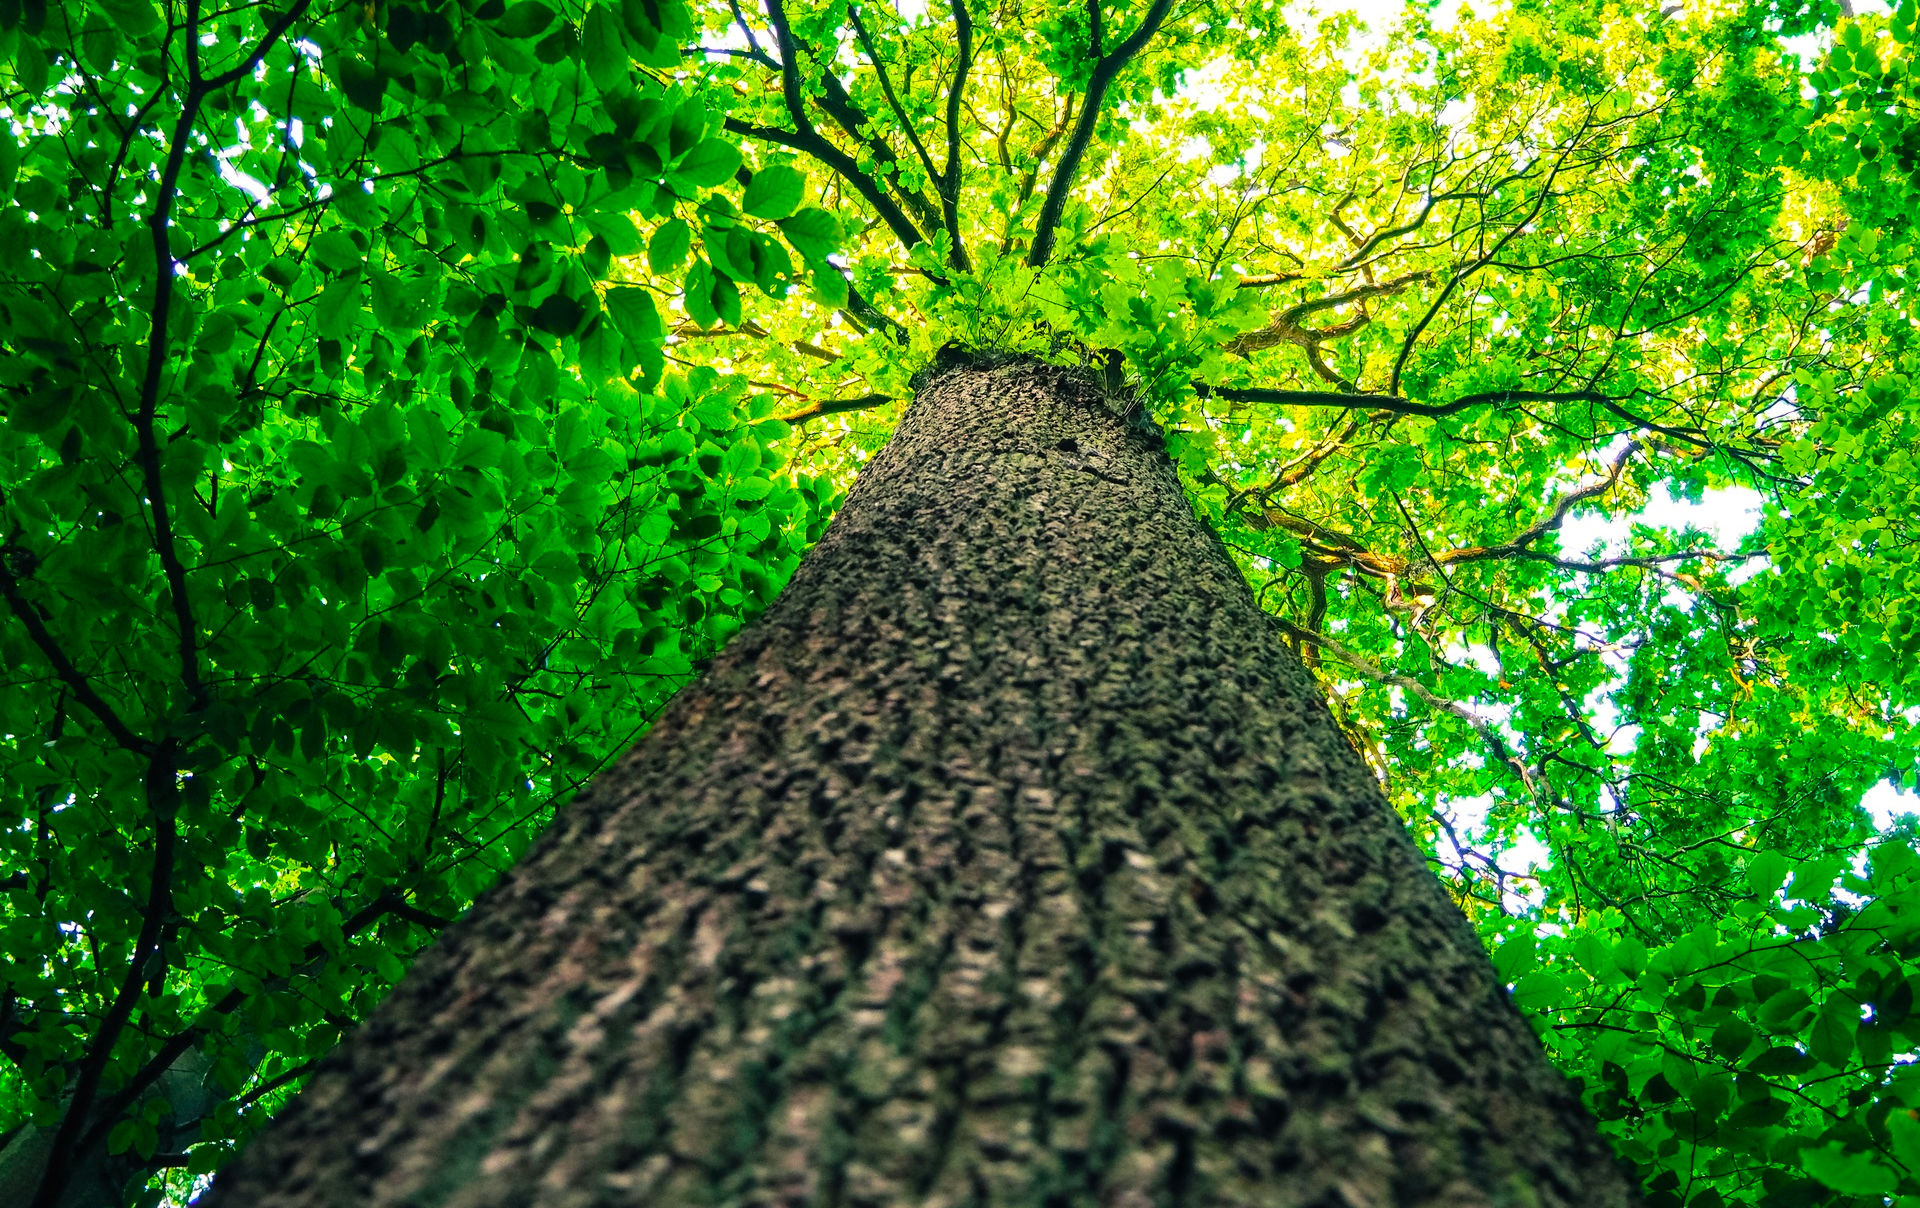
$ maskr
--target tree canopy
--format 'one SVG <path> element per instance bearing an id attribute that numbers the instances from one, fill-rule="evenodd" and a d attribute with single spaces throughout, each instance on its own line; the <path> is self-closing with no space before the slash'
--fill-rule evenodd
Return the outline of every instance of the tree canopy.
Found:
<path id="1" fill-rule="evenodd" d="M 0 1189 L 100 1178 L 124 1202 L 184 1201 L 538 831 L 785 582 L 943 344 L 1016 350 L 1095 366 L 1164 429 L 1194 506 L 1220 534 L 1487 941 L 1498 969 L 1657 1204 L 1876 1204 L 1920 1193 L 1920 857 L 1915 830 L 1862 809 L 1869 788 L 1914 783 L 1920 683 L 1920 486 L 1913 216 L 1920 208 L 1914 0 L 1883 14 L 1772 4 L 1523 0 L 1485 12 L 1415 6 L 1366 28 L 1350 13 L 1215 2 L 681 5 L 678 0 L 290 3 L 0 0 L 0 85 L 13 138 L 0 138 L 0 590 L 0 937 Z M 1753 522 L 1729 544 L 1674 518 L 1750 500 Z"/>

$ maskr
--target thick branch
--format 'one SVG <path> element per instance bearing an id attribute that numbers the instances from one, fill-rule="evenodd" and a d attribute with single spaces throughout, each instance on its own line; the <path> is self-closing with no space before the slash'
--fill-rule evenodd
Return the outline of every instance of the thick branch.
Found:
<path id="1" fill-rule="evenodd" d="M 904 247 L 910 248 L 926 240 L 921 233 L 871 176 L 860 169 L 855 161 L 824 138 L 801 116 L 795 120 L 800 127 L 798 132 L 753 125 L 731 117 L 725 118 L 725 127 L 729 132 L 801 151 L 811 155 L 845 179 L 874 210 Z"/>
<path id="2" fill-rule="evenodd" d="M 1077 123 L 1050 184 L 1037 222 L 1027 261 L 1031 267 L 1043 267 L 1050 258 L 1054 246 L 1056 228 L 1063 214 L 1067 196 L 1080 163 L 1092 139 L 1107 91 L 1118 74 L 1160 28 L 1170 9 L 1172 0 L 1154 0 L 1140 25 L 1131 36 L 1097 61 L 1090 76 L 1086 97 Z M 1097 0 L 1092 14 L 1098 17 Z"/>
<path id="3" fill-rule="evenodd" d="M 1296 391 L 1255 388 L 1217 387 L 1196 381 L 1193 386 L 1201 398 L 1217 396 L 1228 401 L 1282 405 L 1333 406 L 1368 409 L 1435 418 L 1449 416 L 1476 406 L 1491 404 L 1503 406 L 1521 402 L 1587 401 L 1619 410 L 1613 397 L 1594 391 L 1568 391 L 1494 390 L 1466 395 L 1444 404 L 1422 404 L 1394 395 L 1378 395 L 1313 391 Z M 1622 412 L 1639 427 L 1664 432 L 1668 429 Z"/>
<path id="4" fill-rule="evenodd" d="M 888 183 L 924 227 L 933 228 L 939 226 L 940 218 L 937 208 L 916 190 L 907 188 L 899 177 L 897 156 L 881 138 L 865 129 L 873 125 L 870 118 L 853 103 L 845 88 L 831 69 L 821 71 L 823 93 L 819 103 L 848 136 L 865 144 L 878 164 L 886 165 L 885 172 Z"/>

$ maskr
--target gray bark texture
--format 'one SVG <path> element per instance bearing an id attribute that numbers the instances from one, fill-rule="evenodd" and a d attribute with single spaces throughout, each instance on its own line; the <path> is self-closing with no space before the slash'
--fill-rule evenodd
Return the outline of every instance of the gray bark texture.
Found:
<path id="1" fill-rule="evenodd" d="M 527 858 L 445 935 L 201 1201 L 209 1208 L 423 1208 L 1152 1206 L 1615 1208 L 1640 1198 L 1499 984 L 1479 944 L 1217 539 L 1192 513 L 1156 432 L 1074 370 L 948 354 L 923 375 L 915 403 L 779 601 L 674 702 L 642 743 L 562 813 Z"/>

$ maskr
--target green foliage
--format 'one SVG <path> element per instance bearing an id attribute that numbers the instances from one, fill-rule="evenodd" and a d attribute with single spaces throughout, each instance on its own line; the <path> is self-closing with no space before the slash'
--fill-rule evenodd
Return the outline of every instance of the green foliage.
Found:
<path id="1" fill-rule="evenodd" d="M 636 69 L 683 13 L 646 5 L 561 16 L 542 4 L 194 8 L 106 0 L 54 9 L 4 30 L 15 138 L 0 138 L 0 241 L 9 268 L 0 289 L 5 626 L 0 626 L 0 888 L 0 1132 L 78 1121 L 67 1146 L 124 1155 L 134 1189 L 147 1181 L 156 1149 L 185 1163 L 177 1178 L 212 1171 L 304 1070 L 400 976 L 409 957 L 521 853 L 554 807 L 639 734 L 681 683 L 775 594 L 834 505 L 834 488 L 787 472 L 769 402 L 707 367 L 667 371 L 658 283 L 631 279 L 624 259 L 697 217 L 733 258 L 695 270 L 738 299 L 729 273 L 778 294 L 793 276 L 773 222 L 740 216 L 731 174 L 740 161 L 702 87 Z M 750 209 L 789 217 L 803 182 L 791 167 L 764 172 Z M 191 1114 L 158 1078 L 188 1070 L 212 1100 Z"/>
<path id="2" fill-rule="evenodd" d="M 1790 861 L 1769 847 L 1745 857 L 1744 890 L 1728 912 L 1681 935 L 1647 935 L 1615 910 L 1595 911 L 1565 930 L 1520 924 L 1494 952 L 1495 965 L 1515 981 L 1515 999 L 1533 1018 L 1557 1063 L 1576 1072 L 1587 1103 L 1623 1153 L 1653 1173 L 1648 1185 L 1654 1205 L 1870 1203 L 1920 1190 L 1920 1069 L 1910 1058 L 1920 1034 L 1913 998 L 1920 987 L 1920 863 L 1906 834 L 1876 846 L 1857 874 L 1829 860 Z"/>

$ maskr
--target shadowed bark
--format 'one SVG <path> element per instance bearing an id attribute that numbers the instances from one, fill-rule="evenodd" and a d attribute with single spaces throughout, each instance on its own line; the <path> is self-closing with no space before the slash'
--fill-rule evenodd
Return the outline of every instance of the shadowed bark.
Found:
<path id="1" fill-rule="evenodd" d="M 211 1208 L 677 1205 L 1243 1205 L 1275 1208 L 1407 1205 L 1622 1208 L 1640 1200 L 1501 988 L 1482 950 L 1213 534 L 1194 517 L 1154 431 L 1125 419 L 1084 375 L 1025 362 L 941 364 L 777 604 L 680 697 L 641 744 L 562 813 L 531 854 L 454 926 L 202 1201 Z"/>

